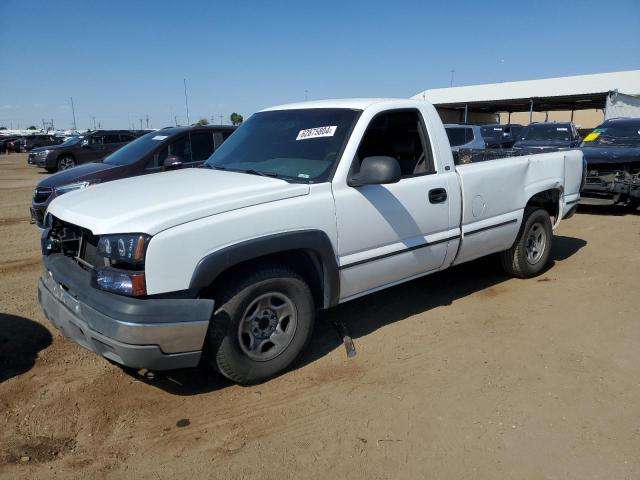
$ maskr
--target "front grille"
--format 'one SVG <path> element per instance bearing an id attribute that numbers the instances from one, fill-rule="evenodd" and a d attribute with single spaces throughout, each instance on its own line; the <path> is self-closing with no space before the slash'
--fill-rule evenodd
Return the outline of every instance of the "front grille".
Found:
<path id="1" fill-rule="evenodd" d="M 54 189 L 50 188 L 39 187 L 34 190 L 34 195 L 33 199 L 34 203 L 42 203 L 46 202 L 52 193 Z"/>
<path id="2" fill-rule="evenodd" d="M 49 233 L 49 237 L 55 247 L 56 251 L 74 259 L 82 268 L 92 269 L 98 266 L 103 266 L 108 264 L 108 260 L 99 255 L 97 248 L 98 237 L 92 234 L 89 230 L 81 228 L 75 225 L 65 222 L 53 217 L 52 220 L 52 226 Z"/>

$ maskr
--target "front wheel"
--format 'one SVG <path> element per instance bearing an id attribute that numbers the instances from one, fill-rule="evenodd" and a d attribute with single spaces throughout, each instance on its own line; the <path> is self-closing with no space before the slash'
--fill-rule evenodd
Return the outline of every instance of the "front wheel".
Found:
<path id="1" fill-rule="evenodd" d="M 312 294 L 306 282 L 295 272 L 285 267 L 274 266 L 260 269 L 238 281 L 220 296 L 220 306 L 216 309 L 209 328 L 205 349 L 205 358 L 210 365 L 226 377 L 239 384 L 254 384 L 275 376 L 290 367 L 303 351 L 311 336 L 314 322 L 315 310 Z"/>
<path id="2" fill-rule="evenodd" d="M 76 162 L 74 158 L 70 156 L 64 156 L 59 159 L 57 163 L 58 165 L 58 170 L 61 170 L 60 171 L 72 168 L 76 166 Z"/>
<path id="3" fill-rule="evenodd" d="M 546 210 L 536 207 L 526 207 L 524 212 L 522 225 L 513 246 L 508 250 L 501 253 L 501 263 L 506 272 L 518 278 L 530 278 L 542 273 L 549 260 L 552 241 L 552 226 L 549 214 Z"/>

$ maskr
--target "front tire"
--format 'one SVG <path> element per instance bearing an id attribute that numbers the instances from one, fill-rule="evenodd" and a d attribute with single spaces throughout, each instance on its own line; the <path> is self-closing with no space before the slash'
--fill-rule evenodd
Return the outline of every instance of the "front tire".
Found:
<path id="1" fill-rule="evenodd" d="M 549 260 L 553 234 L 551 220 L 547 211 L 538 207 L 526 207 L 524 212 L 522 225 L 513 246 L 508 250 L 501 252 L 501 262 L 505 271 L 511 275 L 520 278 L 530 278 L 538 275 L 544 270 Z"/>
<path id="2" fill-rule="evenodd" d="M 74 158 L 70 156 L 64 156 L 59 159 L 57 163 L 58 167 L 58 171 L 66 170 L 72 168 L 76 166 L 76 162 Z"/>
<path id="3" fill-rule="evenodd" d="M 215 369 L 234 382 L 245 385 L 258 383 L 275 376 L 290 367 L 303 351 L 311 337 L 315 314 L 313 297 L 307 284 L 297 273 L 286 267 L 275 266 L 259 269 L 236 282 L 220 296 L 219 306 L 215 312 L 210 325 L 205 346 L 205 359 Z"/>

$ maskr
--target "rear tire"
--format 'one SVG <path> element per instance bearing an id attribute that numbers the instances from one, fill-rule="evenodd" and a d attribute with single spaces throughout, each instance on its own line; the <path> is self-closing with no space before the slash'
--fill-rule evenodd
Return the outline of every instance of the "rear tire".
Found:
<path id="1" fill-rule="evenodd" d="M 520 278 L 530 278 L 538 275 L 544 270 L 549 260 L 552 241 L 552 226 L 549 214 L 546 210 L 538 207 L 525 207 L 522 224 L 514 245 L 508 250 L 501 252 L 501 262 L 505 271 L 511 275 Z"/>
<path id="2" fill-rule="evenodd" d="M 298 359 L 311 337 L 315 315 L 313 296 L 307 284 L 298 274 L 286 267 L 273 266 L 262 268 L 238 280 L 220 295 L 219 302 L 209 327 L 205 348 L 205 359 L 213 368 L 234 382 L 246 385 L 264 381 L 286 370 Z"/>
<path id="3" fill-rule="evenodd" d="M 76 166 L 76 162 L 74 158 L 70 156 L 66 155 L 58 159 L 57 163 L 58 169 L 58 171 L 66 170 L 72 168 Z"/>

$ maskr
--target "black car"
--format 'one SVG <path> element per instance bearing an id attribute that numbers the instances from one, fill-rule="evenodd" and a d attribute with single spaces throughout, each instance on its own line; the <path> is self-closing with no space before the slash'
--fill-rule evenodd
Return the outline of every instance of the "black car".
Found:
<path id="1" fill-rule="evenodd" d="M 481 133 L 484 139 L 487 148 L 511 148 L 519 138 L 524 127 L 518 124 L 490 124 L 481 126 Z"/>
<path id="2" fill-rule="evenodd" d="M 587 166 L 587 176 L 585 185 L 582 192 L 582 197 L 597 202 L 624 205 L 631 204 L 640 205 L 640 118 L 620 118 L 607 120 L 584 138 L 581 147 Z"/>
<path id="3" fill-rule="evenodd" d="M 0 154 L 5 153 L 7 149 L 10 149 L 8 144 L 13 141 L 21 137 L 17 135 L 6 135 L 4 136 L 0 136 Z"/>
<path id="4" fill-rule="evenodd" d="M 573 123 L 569 122 L 564 123 L 556 122 L 551 123 L 533 123 L 524 128 L 518 139 L 513 146 L 516 149 L 525 149 L 533 152 L 550 151 L 578 147 L 582 140 L 577 132 Z"/>
<path id="5" fill-rule="evenodd" d="M 99 161 L 128 143 L 138 137 L 133 132 L 126 130 L 96 130 L 83 135 L 71 137 L 61 144 L 47 147 L 34 148 L 29 154 L 27 161 L 29 165 L 45 168 L 49 172 L 68 169 L 84 163 Z"/>
<path id="6" fill-rule="evenodd" d="M 26 144 L 26 137 L 24 136 L 20 136 L 12 140 L 7 143 L 8 150 L 18 153 L 22 151 L 23 151 L 24 147 Z"/>
<path id="7" fill-rule="evenodd" d="M 89 163 L 49 176 L 40 182 L 35 190 L 31 208 L 31 221 L 41 227 L 46 209 L 54 198 L 68 192 L 88 187 L 95 184 L 147 174 L 155 173 L 170 169 L 200 166 L 233 132 L 236 127 L 226 126 L 206 126 L 202 127 L 172 127 L 148 133 L 108 156 L 100 163 Z"/>

